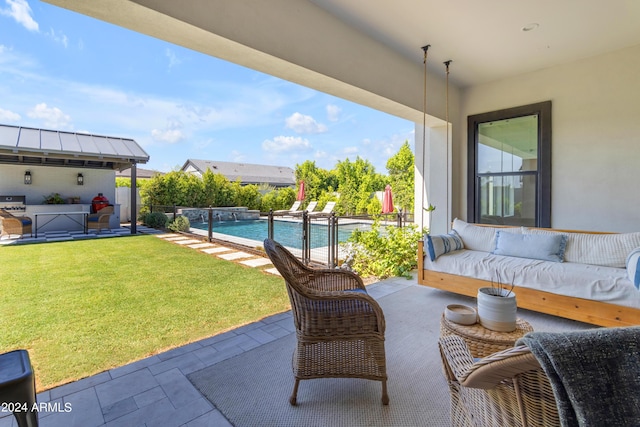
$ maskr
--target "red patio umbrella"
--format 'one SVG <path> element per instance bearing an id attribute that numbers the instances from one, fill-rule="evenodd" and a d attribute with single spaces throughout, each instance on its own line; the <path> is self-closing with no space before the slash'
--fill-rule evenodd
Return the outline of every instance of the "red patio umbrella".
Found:
<path id="1" fill-rule="evenodd" d="M 386 185 L 385 190 L 383 196 L 382 212 L 383 214 L 390 213 L 394 212 L 394 208 L 392 194 L 391 186 L 390 185 Z"/>
<path id="2" fill-rule="evenodd" d="M 299 188 L 296 200 L 301 201 L 303 201 L 305 198 L 305 186 L 304 181 L 300 181 Z"/>

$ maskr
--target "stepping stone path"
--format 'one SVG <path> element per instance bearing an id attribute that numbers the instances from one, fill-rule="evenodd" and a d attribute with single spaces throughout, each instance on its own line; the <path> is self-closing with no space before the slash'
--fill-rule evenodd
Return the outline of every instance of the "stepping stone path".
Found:
<path id="1" fill-rule="evenodd" d="M 233 261 L 252 268 L 270 267 L 272 268 L 261 269 L 266 273 L 280 275 L 277 269 L 273 268 L 271 261 L 267 257 L 252 254 L 227 247 L 223 245 L 204 242 L 181 235 L 173 233 L 167 233 L 163 234 L 155 234 L 158 238 L 196 250 L 229 261 Z"/>

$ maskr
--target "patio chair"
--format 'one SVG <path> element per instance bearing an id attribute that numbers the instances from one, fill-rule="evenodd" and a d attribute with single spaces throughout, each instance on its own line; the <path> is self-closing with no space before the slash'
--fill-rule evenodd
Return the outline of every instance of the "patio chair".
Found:
<path id="1" fill-rule="evenodd" d="M 481 359 L 474 359 L 464 339 L 456 335 L 448 335 L 440 338 L 439 345 L 445 374 L 449 387 L 451 400 L 450 413 L 452 426 L 561 426 L 553 390 L 548 378 L 536 358 L 527 346 L 517 346 L 493 354 Z"/>
<path id="2" fill-rule="evenodd" d="M 369 296 L 361 279 L 353 273 L 345 270 L 311 268 L 304 265 L 280 244 L 267 238 L 264 242 L 265 250 L 274 265 L 284 278 L 292 309 L 293 318 L 297 336 L 297 344 L 293 357 L 293 372 L 295 379 L 293 392 L 289 400 L 291 405 L 296 405 L 298 387 L 301 380 L 324 378 L 358 378 L 382 381 L 382 404 L 388 405 L 386 362 L 384 343 L 385 321 L 382 310 L 377 302 Z"/>
<path id="3" fill-rule="evenodd" d="M 310 215 L 317 216 L 322 215 L 327 216 L 325 215 L 330 215 L 335 207 L 336 203 L 335 201 L 328 201 L 322 211 L 316 212 L 310 212 Z"/>
<path id="4" fill-rule="evenodd" d="M 302 202 L 300 201 L 295 201 L 289 210 L 277 210 L 273 212 L 275 213 L 281 214 L 292 213 L 297 212 L 300 208 Z"/>
<path id="5" fill-rule="evenodd" d="M 317 207 L 318 202 L 316 201 L 311 201 L 307 206 L 305 210 L 309 213 L 310 213 L 314 212 L 316 207 Z"/>
<path id="6" fill-rule="evenodd" d="M 97 229 L 99 233 L 100 229 L 110 229 L 110 216 L 114 213 L 114 209 L 113 205 L 109 205 L 99 210 L 97 213 L 88 215 L 87 220 L 87 225 L 88 229 Z"/>
<path id="7" fill-rule="evenodd" d="M 21 236 L 32 233 L 32 219 L 26 216 L 16 217 L 4 209 L 0 209 L 0 221 L 1 229 L 0 236 L 20 235 Z"/>

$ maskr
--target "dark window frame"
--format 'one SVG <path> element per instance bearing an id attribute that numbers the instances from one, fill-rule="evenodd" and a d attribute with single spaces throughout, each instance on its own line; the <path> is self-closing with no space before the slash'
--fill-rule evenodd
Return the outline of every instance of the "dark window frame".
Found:
<path id="1" fill-rule="evenodd" d="M 474 115 L 468 116 L 467 130 L 468 142 L 468 162 L 467 169 L 468 173 L 467 190 L 467 218 L 469 222 L 479 223 L 479 196 L 477 168 L 477 158 L 478 124 L 486 122 L 496 121 L 531 115 L 538 115 L 538 159 L 536 193 L 536 210 L 535 227 L 551 228 L 551 130 L 552 126 L 551 119 L 551 101 L 537 103 Z"/>

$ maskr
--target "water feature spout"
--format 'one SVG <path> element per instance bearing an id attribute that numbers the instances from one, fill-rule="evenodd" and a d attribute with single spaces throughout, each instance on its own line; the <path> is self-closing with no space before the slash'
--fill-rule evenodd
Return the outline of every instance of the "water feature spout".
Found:
<path id="1" fill-rule="evenodd" d="M 215 216 L 217 218 L 218 222 L 221 222 L 221 217 L 219 213 L 216 213 Z"/>
<path id="2" fill-rule="evenodd" d="M 206 224 L 207 223 L 207 219 L 203 213 L 202 212 L 199 216 L 200 219 L 203 224 Z"/>
<path id="3" fill-rule="evenodd" d="M 231 215 L 234 220 L 235 221 L 237 222 L 238 221 L 237 214 L 234 212 L 232 212 Z"/>

